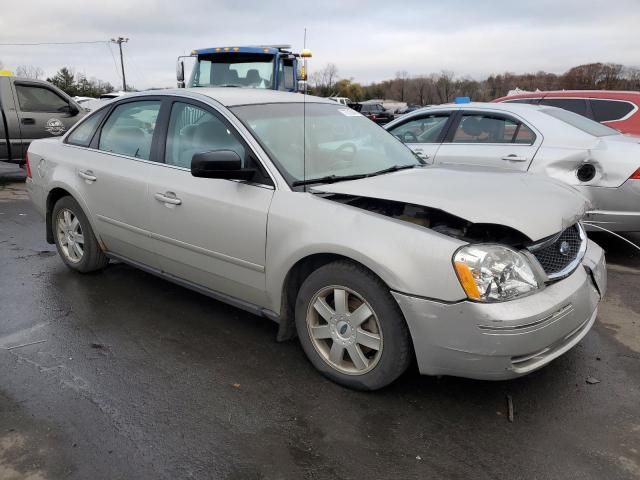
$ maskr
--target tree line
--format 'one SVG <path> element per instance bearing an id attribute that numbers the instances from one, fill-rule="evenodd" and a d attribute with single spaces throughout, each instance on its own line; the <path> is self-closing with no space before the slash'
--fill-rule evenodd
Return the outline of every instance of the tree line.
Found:
<path id="1" fill-rule="evenodd" d="M 113 92 L 114 88 L 110 83 L 94 78 L 87 78 L 84 74 L 76 73 L 71 67 L 62 67 L 52 77 L 46 78 L 46 81 L 51 83 L 59 88 L 71 96 L 83 96 L 96 98 L 103 94 Z M 42 68 L 31 65 L 20 65 L 15 69 L 14 76 L 31 79 L 44 79 L 44 72 Z M 3 64 L 0 60 L 0 70 Z M 128 86 L 132 90 L 134 89 Z"/>
<path id="2" fill-rule="evenodd" d="M 459 77 L 450 71 L 412 76 L 406 71 L 397 72 L 395 78 L 365 85 L 348 78 L 341 78 L 335 64 L 329 64 L 322 69 L 312 74 L 310 78 L 311 93 L 321 96 L 344 96 L 356 101 L 372 99 L 391 99 L 417 105 L 437 104 L 451 102 L 456 96 L 468 96 L 474 101 L 487 101 L 507 95 L 508 91 L 517 88 L 530 91 L 541 90 L 580 90 L 585 89 L 608 90 L 640 90 L 640 68 L 626 66 L 613 63 L 592 63 L 574 67 L 562 74 L 557 74 L 541 71 L 534 73 L 517 74 L 509 72 L 493 74 L 482 80 L 476 80 L 467 76 Z"/>

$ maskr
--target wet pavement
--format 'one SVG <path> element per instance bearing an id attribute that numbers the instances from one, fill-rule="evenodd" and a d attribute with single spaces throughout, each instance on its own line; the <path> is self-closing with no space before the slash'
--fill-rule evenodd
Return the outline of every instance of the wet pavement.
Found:
<path id="1" fill-rule="evenodd" d="M 0 179 L 0 479 L 175 479 L 179 478 L 250 479 L 437 479 L 640 479 L 640 256 L 620 240 L 599 234 L 594 236 L 609 253 L 609 291 L 594 329 L 577 347 L 542 370 L 519 380 L 493 383 L 453 378 L 420 377 L 414 368 L 391 387 L 375 393 L 354 392 L 334 385 L 314 371 L 296 342 L 276 343 L 276 325 L 129 267 L 112 263 L 103 273 L 80 275 L 69 271 L 44 239 L 44 226 L 26 198 L 23 184 Z M 514 400 L 514 422 L 508 421 L 507 394 Z"/>

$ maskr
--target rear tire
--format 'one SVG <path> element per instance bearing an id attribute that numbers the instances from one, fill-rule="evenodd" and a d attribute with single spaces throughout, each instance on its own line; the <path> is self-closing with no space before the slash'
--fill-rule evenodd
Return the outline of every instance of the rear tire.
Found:
<path id="1" fill-rule="evenodd" d="M 304 351 L 311 362 L 322 374 L 339 384 L 358 390 L 376 390 L 388 385 L 398 378 L 407 369 L 412 357 L 411 340 L 402 312 L 385 284 L 376 276 L 364 267 L 348 261 L 338 261 L 323 266 L 311 273 L 303 283 L 298 293 L 295 312 L 297 333 Z"/>
<path id="2" fill-rule="evenodd" d="M 73 270 L 83 273 L 101 270 L 108 264 L 109 260 L 100 247 L 87 218 L 77 201 L 68 195 L 58 200 L 53 208 L 51 226 L 54 239 L 59 255 L 67 266 Z"/>

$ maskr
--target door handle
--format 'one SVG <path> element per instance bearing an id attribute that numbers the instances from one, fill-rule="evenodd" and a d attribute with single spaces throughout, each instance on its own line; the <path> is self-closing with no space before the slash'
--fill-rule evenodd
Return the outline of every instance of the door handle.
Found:
<path id="1" fill-rule="evenodd" d="M 22 118 L 21 121 L 22 124 L 27 125 L 34 125 L 35 123 L 35 119 L 33 118 Z"/>
<path id="2" fill-rule="evenodd" d="M 511 155 L 504 156 L 503 155 L 502 160 L 508 161 L 519 162 L 524 162 L 528 160 L 528 158 L 523 156 L 521 156 L 514 154 L 509 154 Z"/>
<path id="3" fill-rule="evenodd" d="M 82 170 L 78 172 L 78 175 L 89 183 L 94 182 L 98 179 L 97 178 L 93 173 L 91 170 Z"/>
<path id="4" fill-rule="evenodd" d="M 172 192 L 166 192 L 166 194 L 160 193 L 158 193 L 154 194 L 154 198 L 159 201 L 166 204 L 175 205 L 180 205 L 182 204 L 182 200 L 176 197 L 174 193 Z"/>

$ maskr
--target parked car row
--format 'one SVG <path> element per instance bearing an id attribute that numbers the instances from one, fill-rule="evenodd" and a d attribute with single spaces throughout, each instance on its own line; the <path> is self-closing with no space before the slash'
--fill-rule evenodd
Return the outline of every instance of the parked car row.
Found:
<path id="1" fill-rule="evenodd" d="M 536 105 L 546 105 L 561 108 L 602 123 L 618 130 L 622 133 L 640 135 L 640 113 L 638 112 L 640 103 L 640 92 L 616 91 L 594 91 L 585 90 L 581 91 L 563 91 L 531 92 L 498 98 L 493 102 L 516 103 L 524 103 Z"/>
<path id="2" fill-rule="evenodd" d="M 591 200 L 593 207 L 586 216 L 587 221 L 617 231 L 640 231 L 640 146 L 638 138 L 623 135 L 616 130 L 563 109 L 515 103 L 471 104 L 452 104 L 422 109 L 404 116 L 385 127 L 424 160 L 430 163 L 445 165 L 485 166 L 505 170 L 526 171 L 543 174 L 562 181 L 574 187 Z"/>
<path id="3" fill-rule="evenodd" d="M 416 111 L 387 125 L 392 135 L 356 111 L 330 100 L 284 92 L 249 89 L 201 88 L 131 94 L 111 101 L 94 111 L 61 138 L 33 141 L 27 157 L 27 190 L 45 221 L 47 242 L 54 243 L 65 264 L 80 273 L 102 269 L 114 258 L 277 322 L 280 340 L 297 336 L 311 363 L 329 379 L 353 388 L 371 390 L 390 384 L 415 360 L 421 373 L 497 380 L 517 377 L 541 368 L 577 344 L 591 329 L 607 285 L 603 250 L 585 236 L 582 221 L 591 204 L 571 183 L 580 165 L 590 163 L 596 172 L 580 186 L 587 195 L 595 184 L 612 190 L 637 189 L 625 186 L 632 161 L 625 142 L 604 126 L 555 108 L 508 104 L 451 106 Z M 607 157 L 608 150 L 617 150 L 624 159 Z"/>

